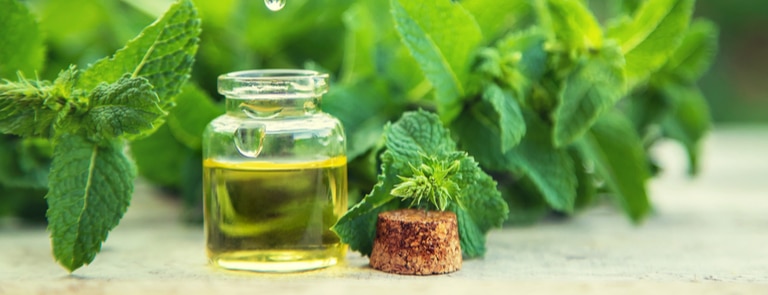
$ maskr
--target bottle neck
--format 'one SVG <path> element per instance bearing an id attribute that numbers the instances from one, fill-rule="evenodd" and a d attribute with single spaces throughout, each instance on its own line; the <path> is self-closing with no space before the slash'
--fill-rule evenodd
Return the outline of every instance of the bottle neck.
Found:
<path id="1" fill-rule="evenodd" d="M 302 97 L 277 98 L 273 97 L 259 98 L 239 98 L 227 97 L 225 103 L 226 109 L 226 113 L 231 116 L 240 117 L 247 117 L 257 119 L 269 119 L 279 117 L 293 117 L 310 116 L 321 111 L 320 106 L 321 100 L 321 96 L 308 96 Z"/>

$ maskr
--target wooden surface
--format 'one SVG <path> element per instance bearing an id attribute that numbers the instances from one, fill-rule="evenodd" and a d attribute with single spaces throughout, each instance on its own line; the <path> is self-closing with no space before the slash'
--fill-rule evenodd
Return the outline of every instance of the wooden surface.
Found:
<path id="1" fill-rule="evenodd" d="M 468 294 L 482 292 L 505 294 L 577 293 L 582 294 L 768 294 L 768 146 L 768 129 L 741 128 L 718 128 L 706 141 L 701 176 L 692 180 L 685 176 L 685 159 L 682 149 L 673 144 L 663 144 L 654 152 L 667 169 L 662 176 L 649 184 L 656 213 L 641 226 L 633 226 L 615 210 L 604 207 L 594 208 L 565 221 L 548 220 L 532 227 L 496 229 L 488 237 L 488 253 L 484 259 L 465 261 L 461 271 L 447 275 L 426 277 L 399 276 L 376 271 L 367 266 L 367 259 L 351 252 L 343 265 L 321 270 L 295 274 L 258 274 L 220 271 L 208 266 L 204 255 L 202 227 L 185 226 L 178 221 L 178 205 L 157 196 L 158 192 L 140 183 L 133 202 L 120 226 L 112 232 L 102 252 L 91 265 L 69 274 L 52 260 L 47 233 L 39 228 L 0 227 L 0 294 L 273 294 L 374 294 L 423 293 Z"/>

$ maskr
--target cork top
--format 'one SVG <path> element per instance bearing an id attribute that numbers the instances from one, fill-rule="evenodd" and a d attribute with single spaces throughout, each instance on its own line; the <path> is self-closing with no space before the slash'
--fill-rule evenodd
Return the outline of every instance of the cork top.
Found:
<path id="1" fill-rule="evenodd" d="M 393 221 L 410 222 L 416 221 L 425 222 L 449 222 L 456 219 L 455 213 L 448 211 L 428 211 L 416 209 L 404 209 L 400 210 L 390 211 L 380 213 L 379 216 Z"/>

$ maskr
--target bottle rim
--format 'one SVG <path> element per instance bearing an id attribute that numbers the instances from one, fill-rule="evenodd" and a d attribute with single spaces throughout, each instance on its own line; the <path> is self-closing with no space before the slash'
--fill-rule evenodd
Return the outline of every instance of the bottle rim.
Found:
<path id="1" fill-rule="evenodd" d="M 268 99 L 272 98 L 277 99 L 317 97 L 320 96 L 328 91 L 328 84 L 329 74 L 311 70 L 291 69 L 260 69 L 258 70 L 248 70 L 232 72 L 218 76 L 218 92 L 228 98 L 241 99 L 256 99 L 261 98 Z"/>

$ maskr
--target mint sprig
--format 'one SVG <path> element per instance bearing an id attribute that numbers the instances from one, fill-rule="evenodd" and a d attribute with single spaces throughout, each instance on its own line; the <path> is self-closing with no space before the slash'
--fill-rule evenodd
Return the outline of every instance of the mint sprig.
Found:
<path id="1" fill-rule="evenodd" d="M 411 171 L 411 176 L 397 176 L 402 182 L 396 185 L 391 194 L 411 201 L 409 206 L 413 208 L 422 208 L 427 209 L 430 204 L 438 210 L 445 211 L 451 203 L 461 205 L 458 195 L 460 188 L 454 178 L 460 167 L 460 159 L 467 156 L 466 154 L 457 152 L 452 154 L 445 159 L 441 159 L 434 156 L 422 155 L 422 164 L 417 167 L 409 164 Z"/>
<path id="2" fill-rule="evenodd" d="M 162 124 L 168 108 L 173 106 L 173 99 L 189 76 L 197 47 L 200 24 L 195 7 L 190 0 L 180 0 L 172 5 L 162 17 L 145 29 L 112 57 L 103 59 L 81 71 L 73 66 L 63 71 L 54 82 L 30 80 L 20 75 L 18 82 L 4 81 L 0 86 L 0 132 L 27 137 L 43 137 L 53 144 L 53 160 L 48 178 L 47 211 L 48 223 L 55 259 L 70 271 L 92 262 L 110 230 L 114 228 L 122 217 L 131 199 L 136 170 L 125 151 L 126 140 L 149 135 Z M 13 35 L 26 32 L 12 31 Z"/>

